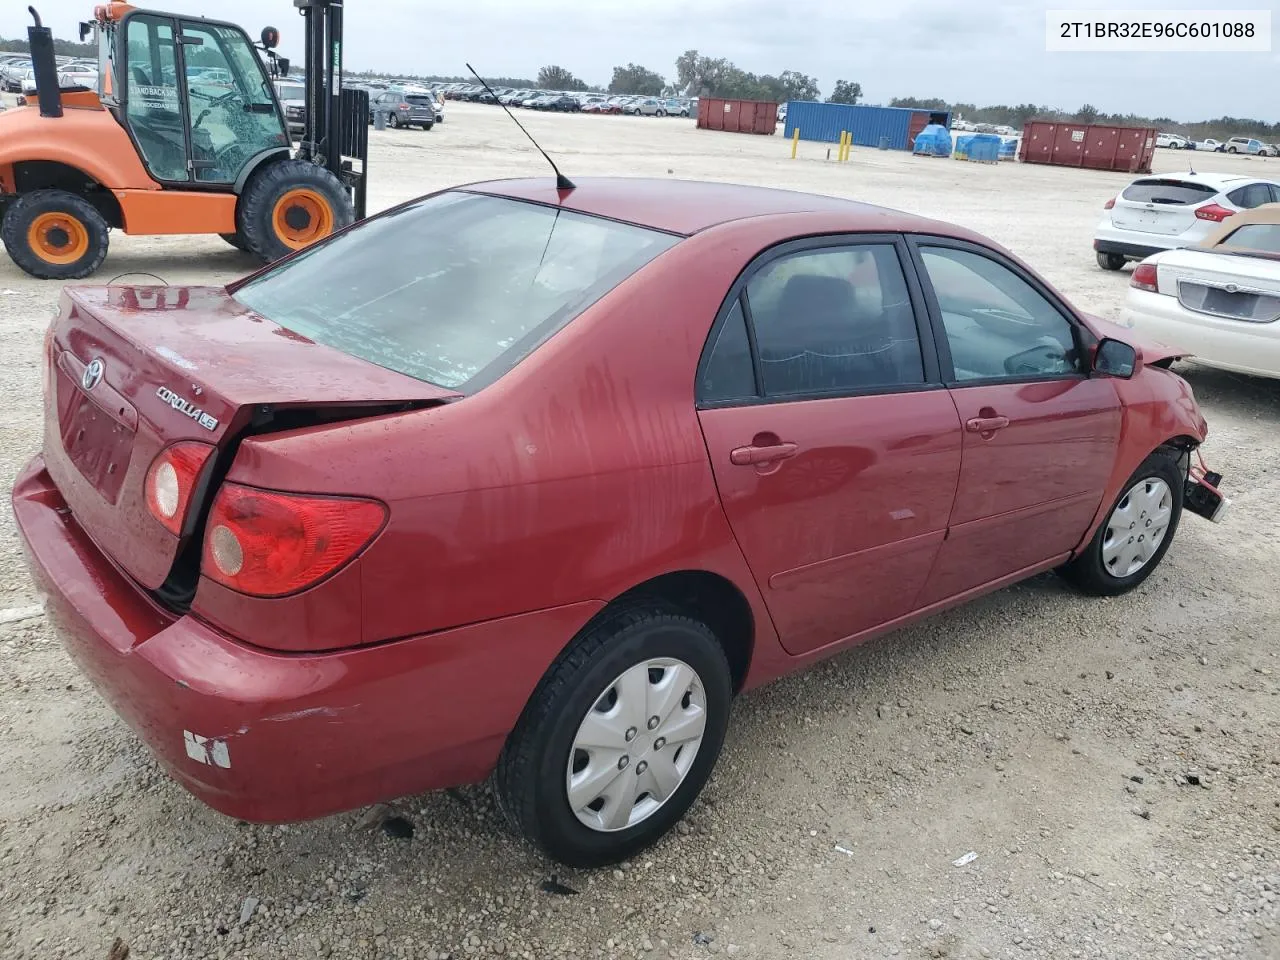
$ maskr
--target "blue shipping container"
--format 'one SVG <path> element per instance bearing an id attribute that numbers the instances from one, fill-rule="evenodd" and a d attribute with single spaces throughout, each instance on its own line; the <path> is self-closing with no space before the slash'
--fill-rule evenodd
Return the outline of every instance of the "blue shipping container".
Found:
<path id="1" fill-rule="evenodd" d="M 792 101 L 787 104 L 785 135 L 790 139 L 798 126 L 802 140 L 837 143 L 843 131 L 852 132 L 852 141 L 855 145 L 877 147 L 881 138 L 887 138 L 890 149 L 908 150 L 911 135 L 924 127 L 929 121 L 930 111 L 904 108 L 822 103 L 811 101 Z M 916 125 L 916 131 L 912 131 L 912 120 L 917 115 L 923 115 Z M 951 115 L 947 113 L 944 125 L 949 127 Z"/>

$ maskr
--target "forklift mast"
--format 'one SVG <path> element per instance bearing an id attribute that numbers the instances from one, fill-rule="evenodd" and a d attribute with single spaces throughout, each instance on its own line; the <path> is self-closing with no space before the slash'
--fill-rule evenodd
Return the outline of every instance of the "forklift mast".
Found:
<path id="1" fill-rule="evenodd" d="M 293 0 L 304 19 L 305 124 L 297 158 L 323 165 L 352 190 L 356 220 L 364 219 L 367 157 L 367 91 L 342 89 L 343 0 Z M 360 171 L 355 171 L 352 160 L 360 161 Z"/>

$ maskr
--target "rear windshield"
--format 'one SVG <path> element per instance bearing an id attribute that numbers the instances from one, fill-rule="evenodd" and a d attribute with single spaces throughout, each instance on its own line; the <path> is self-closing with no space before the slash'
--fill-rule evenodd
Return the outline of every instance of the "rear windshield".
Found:
<path id="1" fill-rule="evenodd" d="M 1180 205 L 1195 204 L 1205 201 L 1216 194 L 1217 190 L 1202 184 L 1171 179 L 1145 179 L 1136 181 L 1123 191 L 1122 198 L 1129 201 L 1141 203 L 1154 203 Z"/>
<path id="2" fill-rule="evenodd" d="M 404 97 L 406 102 L 419 105 L 434 105 L 435 101 L 434 97 L 422 94 L 411 94 Z"/>
<path id="3" fill-rule="evenodd" d="M 450 191 L 424 199 L 362 223 L 342 235 L 316 245 L 232 291 L 237 301 L 290 331 L 413 378 L 471 393 L 496 380 L 577 315 L 680 238 L 652 230 L 523 201 Z"/>
<path id="4" fill-rule="evenodd" d="M 287 101 L 296 101 L 305 100 L 305 90 L 301 85 L 277 86 L 277 92 L 279 99 Z"/>
<path id="5" fill-rule="evenodd" d="M 1220 246 L 1232 249 L 1254 250 L 1280 254 L 1280 224 L 1246 224 L 1234 231 L 1221 242 Z"/>

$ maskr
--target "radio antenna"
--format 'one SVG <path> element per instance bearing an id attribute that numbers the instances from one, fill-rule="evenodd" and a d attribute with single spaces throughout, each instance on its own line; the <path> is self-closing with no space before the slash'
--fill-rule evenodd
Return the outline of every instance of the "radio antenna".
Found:
<path id="1" fill-rule="evenodd" d="M 558 191 L 569 191 L 575 189 L 576 185 L 560 172 L 555 163 L 514 115 L 500 100 L 484 79 L 467 62 L 466 67 L 498 104 L 533 144 L 551 166 L 556 175 L 556 187 Z"/>

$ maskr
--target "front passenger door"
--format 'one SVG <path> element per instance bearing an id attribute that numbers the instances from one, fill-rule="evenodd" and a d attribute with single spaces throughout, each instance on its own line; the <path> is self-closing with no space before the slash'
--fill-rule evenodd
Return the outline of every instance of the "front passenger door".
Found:
<path id="1" fill-rule="evenodd" d="M 964 428 L 962 465 L 947 536 L 921 600 L 926 604 L 941 601 L 1063 556 L 1077 545 L 1095 515 L 1114 463 L 1121 424 L 1120 403 L 1111 379 L 1088 377 L 1089 332 L 1076 323 L 1068 308 L 1019 267 L 993 251 L 970 243 L 921 237 L 913 243 L 930 302 L 944 378 Z"/>

